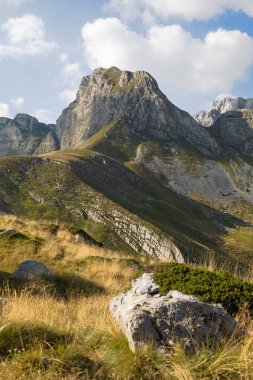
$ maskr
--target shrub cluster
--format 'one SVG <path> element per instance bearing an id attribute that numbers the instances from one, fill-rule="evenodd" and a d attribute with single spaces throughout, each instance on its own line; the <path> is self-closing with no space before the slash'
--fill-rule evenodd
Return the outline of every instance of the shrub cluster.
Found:
<path id="1" fill-rule="evenodd" d="M 242 308 L 246 306 L 248 307 L 251 314 L 253 314 L 253 284 L 244 281 L 234 277 L 227 272 L 223 271 L 211 272 L 207 270 L 193 267 L 184 264 L 168 263 L 160 266 L 154 273 L 154 280 L 160 287 L 160 293 L 165 294 L 171 290 L 176 290 L 189 295 L 193 295 L 200 299 L 201 301 L 209 303 L 219 303 L 226 308 L 230 314 L 234 315 Z"/>

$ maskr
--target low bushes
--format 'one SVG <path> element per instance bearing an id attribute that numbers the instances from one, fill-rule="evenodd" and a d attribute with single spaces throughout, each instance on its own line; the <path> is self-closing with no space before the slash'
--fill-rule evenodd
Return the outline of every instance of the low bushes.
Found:
<path id="1" fill-rule="evenodd" d="M 160 287 L 161 294 L 165 294 L 171 290 L 177 290 L 186 294 L 193 295 L 199 298 L 201 301 L 209 303 L 219 303 L 223 305 L 231 315 L 235 315 L 242 307 L 247 306 L 253 315 L 253 284 L 246 282 L 234 277 L 229 273 L 221 271 L 215 272 L 211 272 L 207 270 L 189 266 L 184 264 L 168 263 L 160 266 L 154 273 L 154 280 Z"/>

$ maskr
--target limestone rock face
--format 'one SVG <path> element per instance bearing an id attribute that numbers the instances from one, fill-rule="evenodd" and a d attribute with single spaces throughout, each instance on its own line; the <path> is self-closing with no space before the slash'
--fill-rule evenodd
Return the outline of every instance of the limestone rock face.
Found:
<path id="1" fill-rule="evenodd" d="M 169 261 L 183 263 L 184 261 L 184 257 L 172 239 L 169 238 L 158 232 L 153 226 L 147 223 L 145 226 L 141 219 L 134 217 L 133 214 L 126 215 L 116 210 L 112 210 L 105 213 L 101 210 L 102 206 L 97 203 L 95 207 L 91 204 L 85 207 L 85 212 L 89 219 L 109 225 L 111 225 L 115 233 L 119 236 L 136 252 L 145 255 L 149 255 L 163 261 Z"/>
<path id="2" fill-rule="evenodd" d="M 238 152 L 243 155 L 249 156 L 253 156 L 253 110 L 243 110 L 239 111 L 230 111 L 221 116 L 210 129 L 210 133 L 215 139 L 219 141 L 223 151 L 234 151 Z"/>
<path id="3" fill-rule="evenodd" d="M 221 305 L 209 304 L 201 302 L 195 297 L 183 294 L 175 290 L 170 291 L 166 296 L 160 296 L 158 286 L 153 282 L 152 274 L 145 273 L 142 277 L 136 280 L 132 284 L 132 289 L 128 292 L 112 299 L 110 306 L 110 311 L 116 323 L 128 340 L 130 347 L 133 352 L 143 349 L 148 342 L 153 343 L 158 349 L 165 346 L 171 348 L 177 342 L 183 343 L 188 352 L 193 352 L 195 348 L 195 344 L 206 345 L 220 342 L 223 338 L 228 338 L 239 329 L 236 322 L 225 310 Z"/>
<path id="4" fill-rule="evenodd" d="M 240 97 L 234 98 L 228 97 L 224 97 L 224 98 L 220 100 L 214 101 L 209 111 L 201 111 L 194 117 L 196 121 L 206 127 L 209 127 L 213 125 L 221 115 L 229 111 L 237 111 L 245 109 L 253 109 L 253 98 L 251 98 L 245 99 Z"/>
<path id="5" fill-rule="evenodd" d="M 28 279 L 42 275 L 46 275 L 47 276 L 51 274 L 50 270 L 43 264 L 37 261 L 33 260 L 26 260 L 18 266 L 18 268 L 15 272 L 11 274 L 11 278 L 24 279 Z"/>
<path id="6" fill-rule="evenodd" d="M 54 151 L 59 149 L 60 147 L 59 142 L 56 136 L 54 131 L 50 131 L 41 142 L 35 151 L 35 154 L 42 154 Z"/>
<path id="7" fill-rule="evenodd" d="M 47 152 L 58 149 L 59 145 L 57 142 L 57 138 L 55 134 L 55 129 L 54 125 L 48 125 L 41 123 L 35 118 L 26 114 L 17 114 L 13 120 L 6 118 L 0 117 L 0 156 L 17 155 L 30 155 L 40 152 L 46 153 Z"/>
<path id="8" fill-rule="evenodd" d="M 156 81 L 147 73 L 142 71 L 133 72 L 122 71 L 113 67 L 109 69 L 99 68 L 82 80 L 76 99 L 62 114 L 58 120 L 56 126 L 57 134 L 62 148 L 74 148 L 80 146 L 84 141 L 110 123 L 115 123 L 114 128 L 121 127 L 122 131 L 121 137 L 127 142 L 138 139 L 153 139 L 161 141 L 165 141 L 169 139 L 186 141 L 203 153 L 209 155 L 215 155 L 219 153 L 219 146 L 209 134 L 207 130 L 201 126 L 187 113 L 174 106 L 159 89 Z"/>

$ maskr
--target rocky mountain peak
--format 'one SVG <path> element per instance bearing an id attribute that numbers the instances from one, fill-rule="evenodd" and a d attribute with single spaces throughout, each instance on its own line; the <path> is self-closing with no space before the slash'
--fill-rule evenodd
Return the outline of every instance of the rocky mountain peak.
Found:
<path id="1" fill-rule="evenodd" d="M 11 155 L 24 155 L 28 154 L 45 153 L 59 148 L 58 140 L 55 133 L 55 125 L 47 125 L 38 121 L 35 117 L 24 113 L 19 113 L 12 119 L 0 117 L 0 156 Z"/>
<path id="2" fill-rule="evenodd" d="M 253 109 L 253 98 L 246 98 L 238 97 L 234 98 L 230 97 L 224 97 L 224 98 L 214 101 L 211 106 L 209 110 L 205 111 L 201 111 L 194 116 L 195 120 L 204 126 L 209 127 L 215 123 L 221 115 L 229 111 L 237 111 L 245 109 Z"/>
<path id="3" fill-rule="evenodd" d="M 145 139 L 150 139 L 163 141 L 183 139 L 207 155 L 214 155 L 218 153 L 219 149 L 215 141 L 211 138 L 206 130 L 202 127 L 187 113 L 182 111 L 170 102 L 160 90 L 156 81 L 151 75 L 143 71 L 130 72 L 121 70 L 115 67 L 107 69 L 101 68 L 95 69 L 92 74 L 83 78 L 75 101 L 71 103 L 69 107 L 65 109 L 56 124 L 56 131 L 61 144 L 61 148 L 74 148 L 79 146 L 91 136 L 110 124 L 122 131 L 120 138 L 129 141 Z"/>

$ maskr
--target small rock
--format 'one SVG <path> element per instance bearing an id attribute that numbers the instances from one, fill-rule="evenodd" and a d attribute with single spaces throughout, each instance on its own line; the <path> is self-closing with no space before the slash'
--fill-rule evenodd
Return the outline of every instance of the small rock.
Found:
<path id="1" fill-rule="evenodd" d="M 51 275 L 51 271 L 43 264 L 37 261 L 33 260 L 26 260 L 18 266 L 18 268 L 15 272 L 11 274 L 10 278 L 24 279 L 28 279 L 36 277 L 41 275 L 45 275 L 47 276 Z"/>
<path id="2" fill-rule="evenodd" d="M 17 232 L 16 231 L 15 229 L 6 229 L 8 230 L 4 230 L 0 232 L 0 235 L 7 235 L 13 233 Z"/>
<path id="3" fill-rule="evenodd" d="M 151 273 L 144 273 L 142 276 L 142 277 L 132 281 L 132 292 L 137 296 L 145 294 L 148 294 L 153 295 L 158 293 L 159 291 L 159 286 L 154 282 L 153 277 Z"/>

